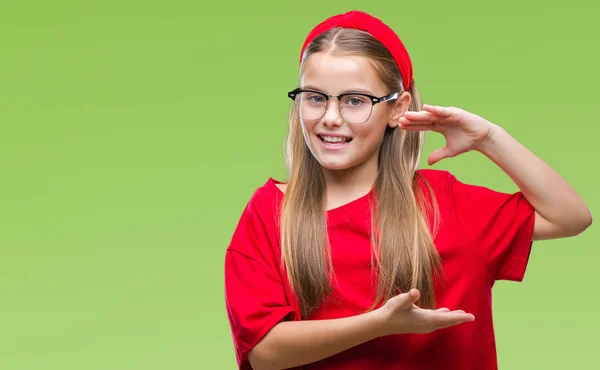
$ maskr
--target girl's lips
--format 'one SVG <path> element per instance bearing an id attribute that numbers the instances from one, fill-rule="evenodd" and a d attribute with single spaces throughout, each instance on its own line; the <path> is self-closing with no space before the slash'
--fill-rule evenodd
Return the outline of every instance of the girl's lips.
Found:
<path id="1" fill-rule="evenodd" d="M 353 137 L 346 135 L 336 134 L 318 133 L 317 136 L 323 140 L 335 141 L 341 139 L 347 141 L 351 141 Z"/>
<path id="2" fill-rule="evenodd" d="M 317 134 L 322 147 L 328 150 L 338 150 L 343 148 L 349 145 L 352 140 L 352 138 L 348 136 L 336 135 L 331 135 Z"/>

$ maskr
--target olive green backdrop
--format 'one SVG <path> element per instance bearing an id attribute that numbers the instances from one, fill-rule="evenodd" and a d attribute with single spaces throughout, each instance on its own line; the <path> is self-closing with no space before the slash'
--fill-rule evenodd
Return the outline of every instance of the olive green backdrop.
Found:
<path id="1" fill-rule="evenodd" d="M 286 180 L 282 155 L 289 102 L 286 92 L 296 86 L 298 53 L 308 31 L 327 16 L 358 8 L 382 18 L 400 34 L 413 58 L 416 79 L 426 103 L 463 107 L 498 123 L 564 175 L 584 197 L 594 213 L 599 207 L 597 160 L 600 156 L 597 88 L 600 81 L 597 41 L 600 4 L 574 0 L 557 6 L 548 1 L 363 1 L 242 2 L 154 1 L 5 1 L 0 6 L 0 366 L 4 370 L 156 370 L 235 369 L 235 361 L 223 297 L 223 255 L 239 216 L 251 193 L 271 176 Z M 571 239 L 536 243 L 524 284 L 499 282 L 494 301 L 500 367 L 504 369 L 591 369 L 597 366 L 599 233 L 595 224 L 585 234 Z M 436 164 L 436 168 L 452 170 L 462 180 L 514 192 L 515 186 L 494 164 L 474 152 Z M 428 135 L 426 153 L 443 144 L 442 137 Z"/>

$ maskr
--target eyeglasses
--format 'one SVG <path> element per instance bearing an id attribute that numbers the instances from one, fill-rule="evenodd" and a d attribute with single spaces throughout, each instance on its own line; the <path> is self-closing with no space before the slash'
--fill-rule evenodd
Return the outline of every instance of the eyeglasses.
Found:
<path id="1" fill-rule="evenodd" d="M 296 88 L 288 93 L 288 97 L 293 100 L 295 109 L 301 118 L 305 120 L 319 120 L 325 115 L 331 98 L 337 98 L 339 102 L 339 108 L 341 116 L 346 122 L 354 124 L 361 124 L 366 122 L 370 118 L 374 104 L 397 99 L 400 93 L 396 92 L 382 97 L 377 97 L 369 94 L 349 92 L 338 95 L 329 95 L 319 91 L 307 89 Z"/>

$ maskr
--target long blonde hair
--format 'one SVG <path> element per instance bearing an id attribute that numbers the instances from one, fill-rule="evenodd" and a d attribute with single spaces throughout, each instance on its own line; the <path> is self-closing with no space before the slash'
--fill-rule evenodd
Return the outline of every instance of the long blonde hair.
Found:
<path id="1" fill-rule="evenodd" d="M 433 241 L 437 221 L 437 209 L 433 192 L 423 193 L 421 186 L 428 183 L 417 172 L 423 140 L 423 132 L 388 128 L 385 132 L 379 152 L 378 173 L 373 190 L 375 202 L 372 206 L 372 226 L 373 264 L 378 277 L 378 287 L 372 308 L 400 291 L 407 291 L 412 288 L 420 289 L 421 297 L 418 303 L 421 307 L 435 308 L 434 283 L 435 273 L 440 270 L 441 262 Z M 327 221 L 324 209 L 325 193 L 325 182 L 320 165 L 312 155 L 304 139 L 298 114 L 292 106 L 290 110 L 286 155 L 289 178 L 282 207 L 280 220 L 282 261 L 292 288 L 298 297 L 303 318 L 309 317 L 320 305 L 326 296 L 331 296 L 331 280 L 334 272 L 331 264 L 327 233 Z M 367 57 L 390 92 L 402 90 L 402 79 L 398 68 L 392 56 L 387 49 L 367 32 L 351 29 L 336 28 L 317 37 L 307 48 L 303 57 L 303 63 L 310 55 L 320 52 L 332 52 L 345 55 L 358 55 Z M 409 110 L 416 111 L 422 107 L 417 87 L 414 82 L 409 91 L 411 98 Z"/>

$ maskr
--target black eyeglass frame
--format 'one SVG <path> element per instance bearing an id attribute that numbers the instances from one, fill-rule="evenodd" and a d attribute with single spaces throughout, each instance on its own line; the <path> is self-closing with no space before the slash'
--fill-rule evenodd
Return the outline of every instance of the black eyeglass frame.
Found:
<path id="1" fill-rule="evenodd" d="M 396 92 L 380 97 L 365 93 L 361 92 L 348 92 L 337 95 L 333 95 L 327 94 L 321 91 L 309 89 L 296 88 L 288 93 L 288 97 L 295 102 L 295 99 L 298 94 L 304 92 L 310 92 L 319 94 L 325 97 L 326 101 L 324 115 L 329 105 L 329 100 L 332 98 L 337 98 L 339 102 L 345 96 L 355 95 L 362 96 L 366 97 L 370 99 L 372 104 L 371 111 L 366 119 L 362 123 L 366 122 L 370 117 L 372 113 L 372 107 L 379 103 L 393 100 L 398 98 L 401 92 Z M 316 119 L 322 118 L 322 116 Z"/>

